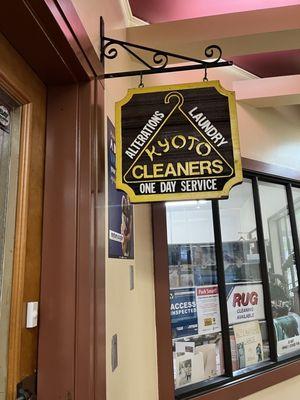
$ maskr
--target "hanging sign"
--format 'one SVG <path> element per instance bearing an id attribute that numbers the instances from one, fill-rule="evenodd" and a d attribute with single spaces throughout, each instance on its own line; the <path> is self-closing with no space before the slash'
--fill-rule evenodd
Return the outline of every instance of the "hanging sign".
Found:
<path id="1" fill-rule="evenodd" d="M 235 100 L 234 92 L 223 89 L 218 81 L 136 89 L 130 89 L 126 97 L 116 104 L 116 134 L 117 156 L 116 187 L 126 192 L 132 202 L 148 202 L 172 200 L 226 198 L 231 188 L 242 181 L 242 174 Z"/>

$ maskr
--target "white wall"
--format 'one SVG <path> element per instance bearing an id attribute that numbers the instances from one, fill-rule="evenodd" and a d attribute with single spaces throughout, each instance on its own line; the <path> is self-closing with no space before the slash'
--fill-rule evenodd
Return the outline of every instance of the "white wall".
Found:
<path id="1" fill-rule="evenodd" d="M 134 214 L 135 260 L 126 260 L 106 259 L 107 326 L 107 386 L 108 400 L 116 400 L 120 398 L 124 400 L 156 400 L 158 395 L 157 382 L 157 357 L 155 322 L 155 308 L 153 270 L 152 234 L 151 215 L 151 209 L 149 205 L 134 205 Z M 129 83 L 126 79 L 106 81 L 105 98 L 106 114 L 114 124 L 114 105 L 116 101 L 125 96 Z M 115 372 L 111 373 L 110 360 L 110 351 L 111 337 L 117 332 L 119 343 L 119 367 Z M 134 291 L 129 290 L 129 265 L 134 265 L 135 271 L 135 287 Z M 127 68 L 124 62 L 123 66 L 119 68 Z"/>
<path id="2" fill-rule="evenodd" d="M 154 400 L 158 399 L 157 356 L 155 322 L 155 308 L 153 270 L 152 234 L 151 221 L 151 209 L 149 205 L 136 205 L 134 209 L 135 260 L 128 260 L 110 259 L 106 257 L 106 307 L 107 319 L 106 324 L 107 356 L 107 400 Z M 105 19 L 106 35 L 126 41 L 125 22 L 119 0 L 72 0 L 98 54 L 99 52 L 99 18 L 101 14 Z M 105 80 L 105 106 L 106 114 L 114 124 L 114 103 L 124 97 L 131 82 L 128 78 Z M 119 366 L 113 373 L 111 369 L 111 339 L 114 334 L 118 334 L 118 350 Z M 120 52 L 120 56 L 115 63 L 107 63 L 107 71 L 111 66 L 116 70 L 125 70 L 131 68 L 131 62 L 125 53 Z M 130 292 L 129 269 L 130 265 L 134 265 L 135 273 L 135 289 Z M 106 214 L 106 232 L 107 230 L 107 212 Z"/>
<path id="3" fill-rule="evenodd" d="M 99 54 L 100 40 L 100 16 L 104 17 L 105 25 L 105 36 L 113 36 L 117 30 L 120 30 L 120 35 L 125 35 L 124 29 L 125 27 L 125 21 L 122 9 L 119 0 L 72 0 L 72 1 L 88 35 L 98 55 Z"/>
<path id="4" fill-rule="evenodd" d="M 238 119 L 240 132 L 242 156 L 265 162 L 284 166 L 300 170 L 300 164 L 300 106 L 288 106 L 273 108 L 256 109 L 247 105 L 239 104 L 238 109 Z"/>

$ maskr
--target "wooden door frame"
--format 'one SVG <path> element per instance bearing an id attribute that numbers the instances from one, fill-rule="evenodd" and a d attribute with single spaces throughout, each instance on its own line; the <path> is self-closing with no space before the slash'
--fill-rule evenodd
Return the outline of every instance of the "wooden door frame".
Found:
<path id="1" fill-rule="evenodd" d="M 103 83 L 96 78 L 103 73 L 103 68 L 83 26 L 70 0 L 13 0 L 2 5 L 0 29 L 12 45 L 32 68 L 47 87 L 47 111 L 42 263 L 41 282 L 40 329 L 38 368 L 38 394 L 40 400 L 49 400 L 54 398 L 88 400 L 106 398 L 105 332 L 105 261 L 104 250 L 105 244 L 104 205 L 104 147 L 103 143 L 104 107 L 104 96 Z"/>
<path id="2" fill-rule="evenodd" d="M 37 329 L 26 330 L 24 320 L 26 302 L 39 300 L 39 285 L 35 283 L 40 280 L 41 236 L 42 195 L 43 175 L 46 98 L 46 88 L 15 50 L 9 44 L 1 34 L 0 41 L 1 63 L 0 86 L 20 107 L 19 157 L 14 240 L 14 247 L 12 268 L 9 333 L 7 380 L 7 399 L 12 400 L 16 398 L 15 394 L 16 384 L 21 376 L 29 374 L 37 356 Z M 28 351 L 21 357 L 20 349 L 25 346 Z M 24 285 L 30 274 L 31 280 L 31 285 Z M 33 251 L 33 241 L 35 250 Z"/>

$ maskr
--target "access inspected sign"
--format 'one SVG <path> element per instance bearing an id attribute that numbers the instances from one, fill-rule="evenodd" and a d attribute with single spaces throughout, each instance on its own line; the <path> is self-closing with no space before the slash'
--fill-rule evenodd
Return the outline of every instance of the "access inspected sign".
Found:
<path id="1" fill-rule="evenodd" d="M 117 148 L 116 187 L 126 192 L 132 202 L 148 202 L 172 200 L 226 198 L 233 186 L 242 182 L 242 172 L 235 100 L 234 92 L 224 90 L 218 81 L 137 89 L 130 89 L 126 97 L 116 104 L 116 144 Z"/>

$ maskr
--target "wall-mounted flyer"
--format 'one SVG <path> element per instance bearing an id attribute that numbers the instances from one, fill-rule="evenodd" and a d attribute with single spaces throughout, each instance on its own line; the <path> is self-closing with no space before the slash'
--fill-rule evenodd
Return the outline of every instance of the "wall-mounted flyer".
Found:
<path id="1" fill-rule="evenodd" d="M 134 259 L 134 245 L 133 222 L 133 207 L 130 203 L 128 195 L 125 193 L 116 189 L 116 159 L 115 130 L 111 121 L 107 118 L 107 141 L 108 147 L 107 151 L 108 163 L 108 233 L 108 256 L 111 258 L 119 258 Z"/>
<path id="2" fill-rule="evenodd" d="M 230 325 L 244 322 L 249 321 L 257 320 L 261 320 L 265 319 L 264 306 L 263 288 L 262 284 L 255 284 L 249 283 L 241 284 L 239 283 L 238 285 L 234 284 L 226 284 L 227 294 L 227 302 L 229 322 Z"/>
<path id="3" fill-rule="evenodd" d="M 235 325 L 233 327 L 236 345 L 239 368 L 241 369 L 260 362 L 263 361 L 263 344 L 260 326 L 258 321 L 252 321 L 244 323 Z"/>

